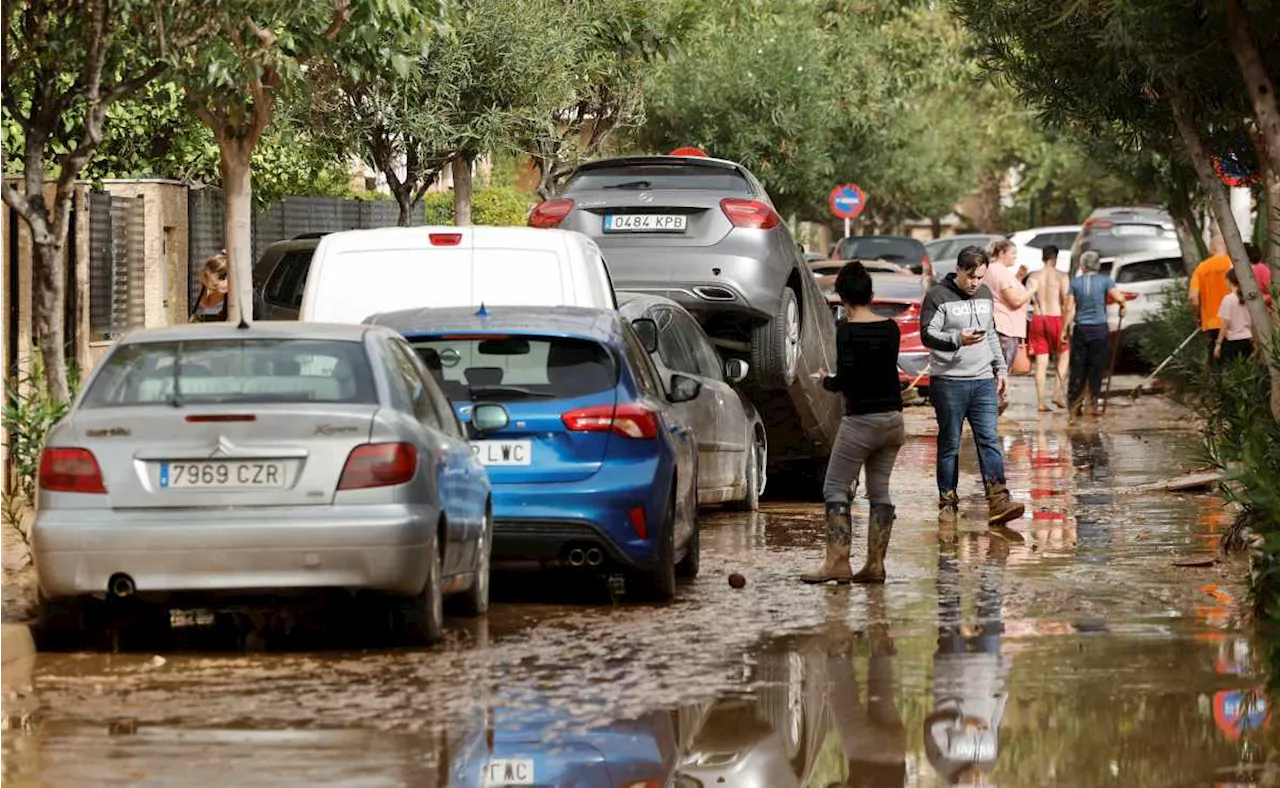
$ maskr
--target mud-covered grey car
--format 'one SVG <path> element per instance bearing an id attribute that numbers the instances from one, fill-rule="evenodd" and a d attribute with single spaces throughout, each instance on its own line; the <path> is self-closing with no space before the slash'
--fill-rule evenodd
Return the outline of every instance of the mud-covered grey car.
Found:
<path id="1" fill-rule="evenodd" d="M 697 319 L 723 356 L 747 361 L 750 369 L 744 385 L 768 427 L 771 465 L 778 467 L 826 461 L 839 422 L 840 400 L 821 387 L 814 373 L 834 365 L 834 326 L 825 300 L 805 262 L 803 254 L 760 182 L 744 167 L 731 161 L 693 156 L 640 156 L 605 159 L 583 164 L 568 175 L 555 196 L 535 207 L 529 218 L 530 225 L 577 230 L 594 239 L 603 251 L 616 290 L 663 296 L 679 303 Z"/>
<path id="2" fill-rule="evenodd" d="M 677 303 L 663 297 L 622 292 L 618 294 L 619 312 L 629 320 L 652 320 L 658 332 L 657 348 L 650 354 L 666 388 L 674 375 L 684 375 L 702 383 L 698 397 L 673 406 L 693 428 L 698 444 L 697 488 L 699 504 L 727 503 L 736 508 L 748 511 L 758 510 L 766 479 L 768 444 L 764 426 L 753 404 L 733 386 L 745 379 L 749 370 L 746 362 L 739 359 L 722 360 L 695 319 Z"/>

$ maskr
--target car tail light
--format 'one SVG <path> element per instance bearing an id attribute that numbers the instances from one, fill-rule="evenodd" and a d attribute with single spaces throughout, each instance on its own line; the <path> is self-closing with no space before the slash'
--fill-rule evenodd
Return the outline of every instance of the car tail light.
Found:
<path id="1" fill-rule="evenodd" d="M 658 424 L 657 415 L 643 406 L 634 404 L 626 404 L 614 406 L 600 406 L 581 409 L 562 414 L 562 421 L 569 430 L 588 432 L 611 432 L 630 439 L 653 439 L 657 436 Z"/>
<path id="2" fill-rule="evenodd" d="M 338 485 L 339 490 L 363 489 L 402 484 L 412 479 L 416 472 L 417 462 L 417 450 L 409 443 L 377 443 L 357 446 L 349 454 Z"/>
<path id="3" fill-rule="evenodd" d="M 778 226 L 781 222 L 781 218 L 773 208 L 761 201 L 735 198 L 724 198 L 720 203 L 722 210 L 735 227 L 767 230 Z"/>
<path id="4" fill-rule="evenodd" d="M 429 240 L 432 246 L 456 246 L 460 245 L 462 238 L 462 233 L 429 233 Z"/>
<path id="5" fill-rule="evenodd" d="M 929 256 L 926 253 L 922 258 L 922 274 L 932 279 L 932 262 Z"/>
<path id="6" fill-rule="evenodd" d="M 636 506 L 628 511 L 628 519 L 636 534 L 642 539 L 647 539 L 647 524 L 644 510 L 642 506 Z"/>
<path id="7" fill-rule="evenodd" d="M 537 228 L 556 228 L 573 209 L 575 203 L 570 199 L 560 198 L 544 201 L 533 208 L 528 219 L 528 225 Z"/>
<path id="8" fill-rule="evenodd" d="M 50 447 L 44 449 L 41 455 L 39 471 L 39 486 L 46 491 L 102 494 L 106 492 L 99 467 L 92 452 L 82 448 L 66 448 Z"/>
<path id="9" fill-rule="evenodd" d="M 1104 229 L 1112 227 L 1113 223 L 1109 220 L 1098 218 L 1090 218 L 1085 221 L 1083 227 L 1087 229 Z"/>
<path id="10" fill-rule="evenodd" d="M 662 788 L 664 783 L 658 780 L 640 780 L 626 783 L 622 788 Z"/>

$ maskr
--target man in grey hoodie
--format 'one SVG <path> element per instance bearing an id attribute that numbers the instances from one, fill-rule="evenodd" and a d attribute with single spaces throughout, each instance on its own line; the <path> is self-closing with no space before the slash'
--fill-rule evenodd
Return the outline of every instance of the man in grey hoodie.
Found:
<path id="1" fill-rule="evenodd" d="M 995 328 L 993 294 L 981 283 L 991 262 L 981 247 L 971 246 L 960 251 L 955 272 L 929 289 L 923 304 L 921 320 L 922 343 L 930 349 L 931 380 L 930 395 L 938 421 L 937 480 L 940 496 L 940 523 L 954 524 L 958 516 L 958 481 L 960 445 L 964 421 L 968 421 L 974 435 L 989 506 L 989 526 L 999 526 L 1024 515 L 1024 505 L 1013 501 L 1007 487 L 1002 452 L 997 429 L 1000 400 L 1006 393 L 1008 371 Z"/>

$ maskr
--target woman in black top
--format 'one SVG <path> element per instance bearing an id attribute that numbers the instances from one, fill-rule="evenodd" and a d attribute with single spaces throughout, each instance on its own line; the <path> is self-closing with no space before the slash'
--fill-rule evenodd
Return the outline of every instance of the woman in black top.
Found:
<path id="1" fill-rule="evenodd" d="M 860 261 L 846 264 L 837 275 L 835 288 L 849 313 L 837 330 L 837 368 L 833 376 L 823 369 L 825 389 L 844 395 L 844 415 L 833 447 L 824 482 L 826 514 L 827 549 L 825 562 L 817 571 L 800 577 L 806 583 L 883 583 L 885 578 L 884 560 L 895 515 L 889 492 L 889 481 L 896 457 L 905 439 L 897 362 L 901 334 L 895 321 L 877 315 L 869 308 L 873 295 L 872 280 Z M 868 528 L 868 552 L 864 568 L 854 575 L 849 560 L 851 541 L 851 501 L 861 468 L 866 467 L 866 487 L 871 506 Z"/>

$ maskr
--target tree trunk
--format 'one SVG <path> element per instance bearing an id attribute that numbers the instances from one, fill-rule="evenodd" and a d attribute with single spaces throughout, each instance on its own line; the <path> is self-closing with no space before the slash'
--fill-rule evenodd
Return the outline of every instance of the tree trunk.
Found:
<path id="1" fill-rule="evenodd" d="M 986 171 L 981 174 L 979 192 L 979 202 L 977 214 L 974 218 L 974 222 L 979 232 L 986 233 L 1003 233 L 1003 224 L 1000 206 L 1000 173 L 996 171 Z"/>
<path id="2" fill-rule="evenodd" d="M 224 242 L 229 261 L 228 322 L 238 323 L 242 317 L 252 320 L 252 172 L 251 165 L 252 145 L 239 140 L 219 140 L 221 173 L 224 202 Z"/>
<path id="3" fill-rule="evenodd" d="M 472 188 L 471 155 L 466 153 L 461 153 L 454 158 L 452 165 L 454 192 L 454 225 L 459 226 L 470 226 L 472 222 Z"/>
<path id="4" fill-rule="evenodd" d="M 70 398 L 66 361 L 64 329 L 65 295 L 65 259 L 66 221 L 55 219 L 52 226 L 61 228 L 61 232 L 45 233 L 43 242 L 33 242 L 32 287 L 32 328 L 34 342 L 39 349 L 45 373 L 47 394 L 55 403 L 67 403 Z M 67 207 L 54 204 L 55 217 L 59 214 L 67 214 Z"/>
<path id="5" fill-rule="evenodd" d="M 1269 348 L 1273 328 L 1272 319 L 1260 295 L 1258 285 L 1244 247 L 1244 242 L 1234 216 L 1228 191 L 1215 172 L 1184 99 L 1171 88 L 1171 100 L 1174 118 L 1183 144 L 1210 199 L 1210 203 L 1235 271 L 1244 301 L 1252 319 L 1256 336 L 1263 346 Z M 1275 364 L 1275 353 L 1264 353 L 1270 374 L 1272 416 L 1280 421 L 1280 369 Z"/>
<path id="6" fill-rule="evenodd" d="M 412 213 L 412 187 L 395 190 L 394 195 L 398 205 L 398 216 L 397 225 L 401 227 L 409 227 Z"/>

